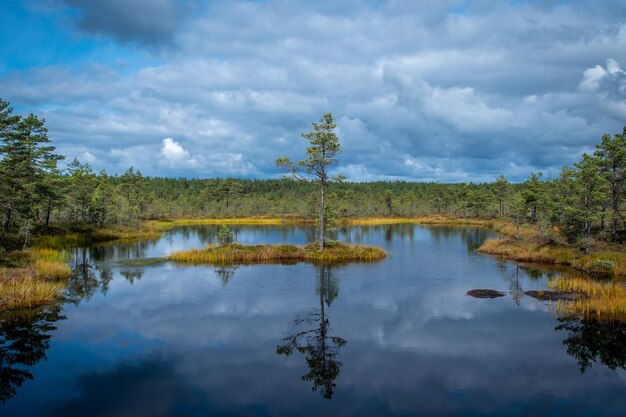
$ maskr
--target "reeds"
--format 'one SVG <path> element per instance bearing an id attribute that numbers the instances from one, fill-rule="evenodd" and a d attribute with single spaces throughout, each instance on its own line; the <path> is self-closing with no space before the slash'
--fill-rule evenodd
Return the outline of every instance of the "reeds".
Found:
<path id="1" fill-rule="evenodd" d="M 579 315 L 585 318 L 590 318 L 604 320 L 617 320 L 626 322 L 626 288 L 623 282 L 609 281 L 604 282 L 578 277 L 562 277 L 550 282 L 550 287 L 563 291 L 577 292 L 582 293 L 587 295 L 587 297 L 573 301 L 563 302 L 559 302 L 556 306 L 558 313 L 565 315 Z"/>
<path id="2" fill-rule="evenodd" d="M 59 297 L 70 274 L 69 260 L 67 253 L 49 248 L 32 248 L 22 253 L 28 262 L 27 266 L 0 269 L 0 308 L 4 309 L 33 307 L 52 302 Z"/>
<path id="3" fill-rule="evenodd" d="M 185 263 L 208 264 L 264 263 L 288 261 L 327 262 L 372 261 L 383 259 L 387 253 L 381 248 L 372 246 L 339 244 L 320 251 L 313 245 L 302 246 L 288 245 L 243 245 L 234 243 L 227 245 L 210 245 L 203 249 L 195 249 L 173 253 L 168 259 L 172 261 Z"/>
<path id="4" fill-rule="evenodd" d="M 0 308 L 4 309 L 23 308 L 28 308 L 51 303 L 59 297 L 63 291 L 64 285 L 62 282 L 55 282 L 47 280 L 43 280 L 31 275 L 16 278 L 0 279 Z"/>
<path id="5" fill-rule="evenodd" d="M 70 272 L 69 259 L 67 253 L 57 250 L 49 248 L 30 248 L 27 252 L 31 261 L 34 277 L 49 280 L 63 280 L 69 278 Z"/>

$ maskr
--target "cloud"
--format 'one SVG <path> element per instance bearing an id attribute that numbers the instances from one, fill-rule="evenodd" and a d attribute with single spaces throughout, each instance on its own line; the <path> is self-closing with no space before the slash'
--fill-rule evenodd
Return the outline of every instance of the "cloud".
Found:
<path id="1" fill-rule="evenodd" d="M 188 164 L 193 167 L 193 166 L 197 165 L 197 161 L 193 158 L 191 158 L 190 153 L 186 150 L 177 142 L 171 138 L 165 138 L 162 142 L 162 146 L 160 152 L 170 166 L 175 167 L 179 167 L 184 164 Z"/>
<path id="2" fill-rule="evenodd" d="M 626 71 L 623 70 L 618 62 L 613 59 L 608 59 L 605 67 L 599 65 L 586 69 L 583 74 L 583 79 L 578 87 L 583 91 L 595 93 L 597 97 L 608 110 L 616 114 L 617 116 L 626 118 Z"/>
<path id="3" fill-rule="evenodd" d="M 63 149 L 73 150 L 68 159 L 87 152 L 98 157 L 100 168 L 126 170 L 122 165 L 131 163 L 148 175 L 277 177 L 281 174 L 272 161 L 283 155 L 296 160 L 303 159 L 306 143 L 299 135 L 328 110 L 336 116 L 344 151 L 338 169 L 350 175 L 350 180 L 395 179 L 446 181 L 488 181 L 502 173 L 514 180 L 522 180 L 532 171 L 540 170 L 552 176 L 593 148 L 603 133 L 622 131 L 626 113 L 624 72 L 619 65 L 626 65 L 626 25 L 617 17 L 623 8 L 617 1 L 600 8 L 586 2 L 552 5 L 518 2 L 514 4 L 471 2 L 461 9 L 456 1 L 429 4 L 401 1 L 378 3 L 352 0 L 344 4 L 270 1 L 194 2 L 194 14 L 186 13 L 188 2 L 128 0 L 128 11 L 111 29 L 102 22 L 93 23 L 93 31 L 120 40 L 120 59 L 127 58 L 129 41 L 135 42 L 137 56 L 147 52 L 140 45 L 167 37 L 176 48 L 147 48 L 152 58 L 134 64 L 132 70 L 114 65 L 72 65 L 17 69 L 0 78 L 0 91 L 18 108 L 46 116 L 51 138 Z M 113 20 L 122 2 L 64 0 L 78 9 L 80 19 L 97 12 Z M 154 13 L 155 27 L 145 29 L 141 22 L 128 22 Z M 149 35 L 153 29 L 165 37 Z"/>
<path id="4" fill-rule="evenodd" d="M 77 11 L 76 20 L 76 25 L 80 30 L 92 34 L 110 36 L 122 42 L 136 41 L 143 44 L 154 45 L 170 41 L 175 31 L 179 26 L 182 20 L 182 9 L 181 2 L 176 0 L 59 0 Z"/>

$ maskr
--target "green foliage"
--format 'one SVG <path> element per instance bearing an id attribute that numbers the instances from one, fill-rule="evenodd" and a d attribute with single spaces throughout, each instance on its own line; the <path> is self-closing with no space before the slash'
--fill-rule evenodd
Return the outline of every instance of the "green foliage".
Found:
<path id="1" fill-rule="evenodd" d="M 0 205 L 4 216 L 2 230 L 3 235 L 12 231 L 25 231 L 27 237 L 38 217 L 37 208 L 45 198 L 50 184 L 46 183 L 46 178 L 56 167 L 57 161 L 64 158 L 53 153 L 55 149 L 50 143 L 43 120 L 32 114 L 26 117 L 15 116 L 10 105 L 0 99 Z"/>
<path id="2" fill-rule="evenodd" d="M 0 212 L 2 224 L 1 247 L 8 251 L 20 248 L 35 235 L 60 229 L 81 232 L 103 228 L 136 227 L 141 221 L 153 219 L 259 217 L 317 217 L 321 231 L 317 236 L 325 246 L 334 236 L 339 218 L 362 217 L 418 217 L 430 215 L 483 219 L 497 217 L 512 221 L 519 227 L 526 223 L 538 225 L 544 232 L 544 241 L 556 241 L 558 231 L 572 243 L 579 243 L 586 249 L 596 240 L 617 241 L 626 238 L 626 186 L 626 134 L 604 135 L 592 155 L 583 155 L 575 165 L 564 168 L 558 178 L 546 181 L 540 173 L 534 173 L 523 183 L 510 183 L 503 175 L 490 183 L 420 183 L 407 181 L 354 183 L 337 181 L 329 176 L 328 168 L 336 164 L 340 147 L 332 115 L 324 115 L 311 131 L 302 135 L 309 143 L 306 160 L 294 164 L 285 157 L 276 162 L 302 181 L 283 179 L 251 180 L 228 178 L 195 179 L 146 177 L 131 167 L 123 175 L 110 175 L 105 172 L 96 173 L 89 165 L 74 159 L 63 172 L 56 167 L 61 156 L 55 154 L 42 120 L 33 115 L 22 117 L 14 114 L 8 103 L 0 100 Z M 298 169 L 305 170 L 301 177 Z"/>
<path id="3" fill-rule="evenodd" d="M 616 134 L 612 137 L 608 134 L 603 135 L 601 139 L 601 143 L 596 145 L 596 150 L 593 155 L 597 158 L 599 170 L 601 174 L 608 184 L 609 192 L 606 204 L 610 208 L 609 215 L 609 222 L 611 226 L 611 233 L 614 240 L 616 240 L 618 231 L 621 226 L 626 229 L 626 223 L 624 213 L 624 209 L 622 205 L 625 192 L 624 186 L 626 181 L 626 125 L 621 134 Z"/>
<path id="4" fill-rule="evenodd" d="M 589 272 L 593 274 L 613 274 L 616 268 L 616 266 L 614 262 L 607 260 L 596 260 L 591 262 L 588 268 Z"/>
<path id="5" fill-rule="evenodd" d="M 328 182 L 334 181 L 341 182 L 346 178 L 340 175 L 333 178 L 329 178 L 328 167 L 337 164 L 337 155 L 342 151 L 339 142 L 339 138 L 334 131 L 336 127 L 331 113 L 327 113 L 322 116 L 318 123 L 312 123 L 313 127 L 313 131 L 306 133 L 301 133 L 303 138 L 309 141 L 310 145 L 307 149 L 307 159 L 299 161 L 295 166 L 288 158 L 283 157 L 276 160 L 276 165 L 287 169 L 296 178 L 301 179 L 298 174 L 298 167 L 304 167 L 307 173 L 314 175 L 314 181 L 320 188 L 318 232 L 319 245 L 320 251 L 324 248 L 326 232 L 325 218 L 327 217 L 325 205 L 325 193 Z"/>
<path id="6" fill-rule="evenodd" d="M 232 243 L 234 240 L 234 236 L 231 230 L 224 224 L 222 224 L 216 236 L 216 238 L 217 242 L 221 245 L 226 245 Z"/>

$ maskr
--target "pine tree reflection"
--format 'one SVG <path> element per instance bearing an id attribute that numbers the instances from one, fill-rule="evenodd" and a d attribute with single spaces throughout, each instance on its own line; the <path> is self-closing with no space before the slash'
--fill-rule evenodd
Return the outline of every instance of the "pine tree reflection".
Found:
<path id="1" fill-rule="evenodd" d="M 277 354 L 288 356 L 292 354 L 295 350 L 304 355 L 310 372 L 302 376 L 302 381 L 309 381 L 313 383 L 313 391 L 319 390 L 324 398 L 331 399 L 336 385 L 334 381 L 340 373 L 342 363 L 336 359 L 341 347 L 348 342 L 340 337 L 330 335 L 330 322 L 325 307 L 330 306 L 338 294 L 338 283 L 330 266 L 319 266 L 317 291 L 319 295 L 320 310 L 302 318 L 298 318 L 293 321 L 293 333 L 282 339 L 282 343 L 278 345 L 276 350 Z"/>
<path id="2" fill-rule="evenodd" d="M 223 286 L 226 286 L 230 280 L 234 275 L 239 266 L 232 265 L 234 266 L 222 266 L 218 267 L 215 269 L 215 273 L 217 276 L 221 281 Z"/>
<path id="3" fill-rule="evenodd" d="M 111 269 L 103 266 L 95 267 L 92 263 L 88 248 L 77 248 L 74 252 L 72 270 L 67 285 L 66 296 L 73 302 L 78 302 L 84 299 L 90 299 L 98 290 L 105 294 L 108 290 L 109 284 L 113 277 Z"/>
<path id="4" fill-rule="evenodd" d="M 591 319 L 581 319 L 569 317 L 559 318 L 560 324 L 554 329 L 568 331 L 568 337 L 562 342 L 567 348 L 567 353 L 575 358 L 578 362 L 582 374 L 595 363 L 598 362 L 613 370 L 618 369 L 626 369 L 626 324 L 616 321 L 602 321 Z"/>
<path id="5" fill-rule="evenodd" d="M 4 403 L 16 394 L 16 390 L 27 380 L 34 379 L 29 368 L 45 358 L 51 336 L 50 332 L 56 329 L 53 323 L 66 318 L 60 314 L 61 306 L 54 305 L 35 309 L 5 311 L 0 314 L 0 402 Z"/>

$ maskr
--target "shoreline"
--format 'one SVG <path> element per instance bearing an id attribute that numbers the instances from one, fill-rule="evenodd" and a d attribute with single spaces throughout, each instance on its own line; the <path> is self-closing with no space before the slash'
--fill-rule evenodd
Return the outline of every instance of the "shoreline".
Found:
<path id="1" fill-rule="evenodd" d="M 39 236 L 28 249 L 11 253 L 14 265 L 0 267 L 0 308 L 30 307 L 51 302 L 59 295 L 69 274 L 69 264 L 60 251 L 74 247 L 125 241 L 157 239 L 166 231 L 178 227 L 204 225 L 310 225 L 316 223 L 314 218 L 288 217 L 277 217 L 213 218 L 209 219 L 191 218 L 148 220 L 135 227 L 128 226 L 83 231 L 55 229 L 56 233 Z M 584 255 L 572 246 L 541 243 L 538 228 L 526 225 L 516 228 L 514 224 L 500 219 L 457 218 L 442 216 L 402 217 L 344 218 L 339 221 L 341 226 L 375 226 L 399 224 L 417 224 L 431 226 L 459 226 L 484 227 L 501 234 L 500 238 L 486 240 L 478 250 L 482 254 L 493 255 L 512 261 L 543 265 L 559 265 L 588 273 L 620 277 L 626 277 L 626 251 L 621 247 L 603 247 Z M 299 255 L 286 255 L 279 250 L 272 255 L 272 248 L 266 247 L 264 254 L 253 255 L 249 253 L 245 256 L 238 249 L 229 254 L 230 262 L 259 263 L 281 261 L 330 262 L 347 262 L 368 260 L 344 249 L 353 245 L 342 244 L 343 254 L 329 252 L 328 258 L 301 250 L 289 250 Z M 386 254 L 373 256 L 374 260 L 385 258 Z M 196 258 L 203 258 L 201 254 L 195 253 Z M 200 253 L 206 249 L 194 249 Z M 15 299 L 23 300 L 16 304 Z"/>

